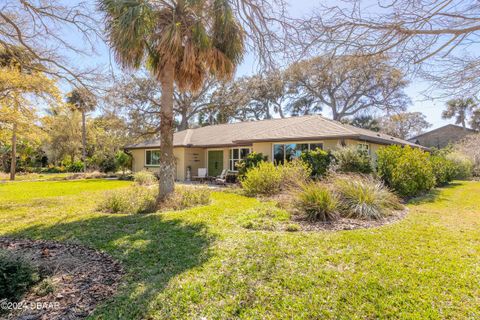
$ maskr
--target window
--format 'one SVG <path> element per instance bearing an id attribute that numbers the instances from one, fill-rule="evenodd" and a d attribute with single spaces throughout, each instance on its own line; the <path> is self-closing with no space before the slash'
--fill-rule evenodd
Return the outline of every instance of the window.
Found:
<path id="1" fill-rule="evenodd" d="M 318 149 L 322 149 L 323 151 L 323 143 L 312 143 L 314 144 L 310 144 L 310 150 L 313 151 L 317 150 Z"/>
<path id="2" fill-rule="evenodd" d="M 274 162 L 277 164 L 282 164 L 284 163 L 285 155 L 285 149 L 283 144 L 274 144 L 273 154 Z"/>
<path id="3" fill-rule="evenodd" d="M 308 151 L 308 144 L 286 144 L 285 147 L 285 159 L 286 161 L 290 161 L 296 158 L 300 157 L 301 153 L 307 151 Z"/>
<path id="4" fill-rule="evenodd" d="M 231 148 L 230 151 L 229 166 L 229 170 L 233 171 L 237 170 L 236 166 L 239 161 L 245 159 L 248 155 L 250 152 L 250 148 Z"/>
<path id="5" fill-rule="evenodd" d="M 160 151 L 158 150 L 147 150 L 145 156 L 145 165 L 150 166 L 158 166 L 160 163 Z"/>
<path id="6" fill-rule="evenodd" d="M 284 164 L 285 161 L 290 161 L 294 159 L 299 157 L 304 152 L 311 150 L 315 150 L 318 148 L 323 149 L 323 143 L 311 143 L 313 144 L 305 143 L 299 144 L 274 144 L 273 147 L 274 162 L 278 164 Z"/>
<path id="7" fill-rule="evenodd" d="M 360 143 L 357 145 L 357 149 L 366 153 L 366 154 L 370 154 L 370 152 L 369 145 L 365 143 Z"/>

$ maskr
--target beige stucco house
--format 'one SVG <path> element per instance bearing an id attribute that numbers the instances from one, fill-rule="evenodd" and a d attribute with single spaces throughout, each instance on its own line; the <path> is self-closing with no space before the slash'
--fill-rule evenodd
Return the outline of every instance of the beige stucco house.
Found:
<path id="1" fill-rule="evenodd" d="M 187 177 L 187 171 L 193 176 L 197 174 L 199 168 L 207 168 L 208 176 L 218 176 L 224 168 L 234 171 L 236 163 L 245 157 L 251 152 L 257 152 L 267 156 L 269 161 L 283 162 L 299 156 L 304 151 L 319 148 L 330 150 L 347 145 L 354 145 L 369 152 L 375 160 L 376 150 L 381 146 L 394 144 L 420 147 L 413 143 L 384 134 L 358 128 L 325 118 L 318 115 L 244 122 L 216 125 L 184 130 L 174 134 L 174 154 L 176 158 L 176 179 L 183 182 Z M 154 171 L 159 169 L 159 139 L 126 146 L 126 149 L 133 155 L 133 171 L 149 170 Z"/>

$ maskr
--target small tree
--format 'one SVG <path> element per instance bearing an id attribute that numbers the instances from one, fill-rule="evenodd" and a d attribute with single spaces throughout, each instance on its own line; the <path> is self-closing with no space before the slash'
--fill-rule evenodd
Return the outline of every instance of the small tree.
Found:
<path id="1" fill-rule="evenodd" d="M 116 166 L 122 170 L 122 175 L 126 175 L 125 174 L 126 169 L 130 168 L 131 164 L 131 156 L 123 151 L 118 151 L 115 156 L 115 160 Z"/>

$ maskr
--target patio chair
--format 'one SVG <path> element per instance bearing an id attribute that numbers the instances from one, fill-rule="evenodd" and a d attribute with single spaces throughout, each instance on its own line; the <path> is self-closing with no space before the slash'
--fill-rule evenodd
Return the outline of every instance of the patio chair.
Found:
<path id="1" fill-rule="evenodd" d="M 221 173 L 220 175 L 215 178 L 215 183 L 220 184 L 226 184 L 226 178 L 228 174 L 229 170 L 228 169 L 224 169 Z"/>
<path id="2" fill-rule="evenodd" d="M 207 179 L 207 168 L 198 168 L 198 175 L 196 176 L 192 176 L 193 180 L 198 180 L 203 181 Z"/>

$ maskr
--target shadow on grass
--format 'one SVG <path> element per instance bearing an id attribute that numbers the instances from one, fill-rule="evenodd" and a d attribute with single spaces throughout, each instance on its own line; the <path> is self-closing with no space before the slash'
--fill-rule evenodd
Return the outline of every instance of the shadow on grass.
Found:
<path id="1" fill-rule="evenodd" d="M 432 203 L 438 201 L 444 200 L 445 198 L 441 196 L 441 193 L 442 189 L 449 189 L 457 187 L 463 185 L 460 183 L 453 182 L 438 188 L 431 190 L 423 195 L 411 199 L 406 203 L 414 205 L 419 205 L 428 203 Z"/>
<path id="2" fill-rule="evenodd" d="M 151 215 L 139 215 L 119 216 L 109 215 L 79 221 L 57 224 L 49 226 L 32 226 L 15 233 L 6 234 L 6 236 L 21 238 L 46 239 L 81 243 L 107 252 L 122 263 L 126 272 L 121 286 L 114 298 L 98 308 L 95 314 L 100 318 L 131 319 L 143 318 L 155 297 L 164 290 L 170 279 L 185 271 L 203 264 L 209 257 L 209 248 L 215 237 L 208 234 L 204 224 L 189 224 L 179 220 L 166 220 L 156 213 Z"/>

